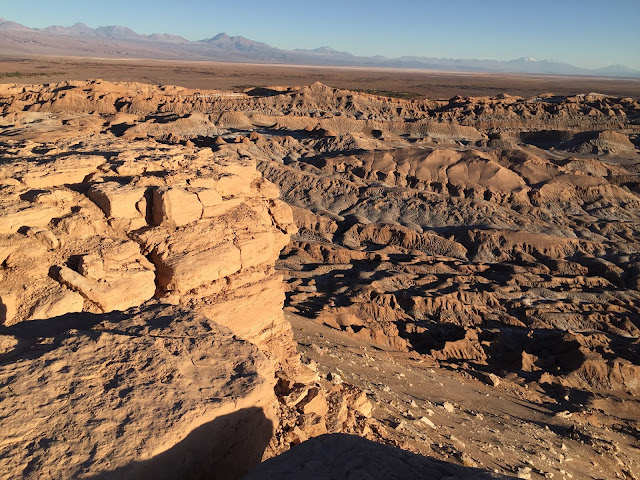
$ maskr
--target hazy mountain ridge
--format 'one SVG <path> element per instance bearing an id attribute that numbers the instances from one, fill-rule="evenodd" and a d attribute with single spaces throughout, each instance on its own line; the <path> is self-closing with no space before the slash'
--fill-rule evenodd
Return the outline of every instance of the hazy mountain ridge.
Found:
<path id="1" fill-rule="evenodd" d="M 102 26 L 94 29 L 80 22 L 68 27 L 62 26 L 51 26 L 44 28 L 31 28 L 18 23 L 0 18 L 0 54 L 45 54 L 172 59 L 230 61 L 257 63 L 279 63 L 333 66 L 358 66 L 492 72 L 512 72 L 538 74 L 621 76 L 640 77 L 640 71 L 621 65 L 612 65 L 595 69 L 588 69 L 553 60 L 538 60 L 526 57 L 505 61 L 481 59 L 461 59 L 414 56 L 402 56 L 395 59 L 381 56 L 363 57 L 324 46 L 314 49 L 283 50 L 242 36 L 231 36 L 223 32 L 210 38 L 197 41 L 190 41 L 180 36 L 166 33 L 146 35 L 140 34 L 125 26 Z"/>

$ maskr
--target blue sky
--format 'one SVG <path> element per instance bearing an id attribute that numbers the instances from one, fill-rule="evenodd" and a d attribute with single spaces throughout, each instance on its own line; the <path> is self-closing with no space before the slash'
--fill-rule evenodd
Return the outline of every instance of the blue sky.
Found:
<path id="1" fill-rule="evenodd" d="M 111 0 L 98 2 L 83 0 L 52 1 L 48 0 L 0 0 L 0 16 L 33 27 L 68 25 L 81 21 L 92 27 L 104 25 L 126 25 L 140 33 L 175 33 L 192 40 L 207 38 L 223 31 L 233 35 L 241 35 L 281 48 L 314 48 L 325 45 L 360 55 L 380 54 L 391 57 L 406 55 L 463 58 L 485 58 L 507 60 L 522 56 L 563 61 L 586 67 L 596 67 L 619 63 L 640 69 L 640 0 L 450 0 L 434 1 L 330 0 L 312 1 L 244 0 L 239 2 L 210 0 L 155 1 Z"/>

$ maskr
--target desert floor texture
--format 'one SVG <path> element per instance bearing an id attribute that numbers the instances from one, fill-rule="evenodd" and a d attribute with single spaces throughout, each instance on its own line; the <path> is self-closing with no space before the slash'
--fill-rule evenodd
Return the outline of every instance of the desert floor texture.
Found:
<path id="1" fill-rule="evenodd" d="M 115 60 L 5 59 L 0 67 L 0 361 L 0 478 L 434 478 L 617 479 L 640 477 L 640 110 L 637 80 L 477 75 L 316 68 L 151 62 L 131 68 Z"/>

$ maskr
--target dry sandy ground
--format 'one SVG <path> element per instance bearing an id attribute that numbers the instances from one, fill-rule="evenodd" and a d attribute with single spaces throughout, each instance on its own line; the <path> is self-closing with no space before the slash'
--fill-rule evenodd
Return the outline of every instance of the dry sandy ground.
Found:
<path id="1" fill-rule="evenodd" d="M 503 93 L 528 97 L 546 92 L 562 95 L 571 95 L 576 93 L 595 92 L 624 97 L 629 96 L 638 97 L 640 90 L 640 79 L 568 76 L 450 72 L 388 69 L 359 67 L 337 67 L 266 65 L 234 63 L 155 60 L 128 60 L 46 57 L 0 57 L 0 82 L 35 83 L 46 83 L 97 78 L 113 81 L 133 81 L 152 84 L 179 85 L 191 88 L 231 90 L 241 90 L 248 87 L 280 85 L 289 86 L 307 85 L 318 82 L 345 89 L 375 91 L 383 93 L 397 92 L 406 98 L 420 98 L 447 99 L 456 95 L 467 96 L 495 95 Z"/>
<path id="2" fill-rule="evenodd" d="M 622 467 L 630 479 L 636 474 L 640 453 L 627 436 L 622 435 L 607 423 L 615 425 L 630 414 L 621 403 L 618 411 L 599 412 L 597 402 L 583 405 L 569 414 L 569 396 L 564 405 L 553 400 L 542 391 L 514 378 L 503 380 L 498 386 L 489 386 L 463 372 L 413 354 L 396 352 L 358 339 L 287 312 L 287 317 L 292 325 L 304 360 L 317 364 L 321 376 L 343 380 L 365 390 L 375 406 L 373 417 L 388 426 L 388 432 L 405 449 L 438 459 L 523 478 L 614 478 L 612 473 Z"/>

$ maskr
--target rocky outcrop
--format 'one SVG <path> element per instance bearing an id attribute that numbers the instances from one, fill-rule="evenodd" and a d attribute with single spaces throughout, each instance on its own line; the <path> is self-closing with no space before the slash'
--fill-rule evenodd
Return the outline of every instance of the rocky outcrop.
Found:
<path id="1" fill-rule="evenodd" d="M 295 347 L 282 313 L 283 290 L 280 278 L 273 269 L 277 257 L 295 229 L 290 209 L 277 199 L 279 191 L 257 173 L 255 161 L 238 158 L 214 159 L 211 154 L 194 148 L 186 159 L 184 153 L 176 150 L 132 161 L 93 155 L 40 156 L 33 160 L 16 159 L 3 165 L 5 187 L 3 193 L 4 215 L 1 222 L 4 270 L 0 283 L 5 325 L 78 311 L 107 312 L 138 306 L 155 296 L 199 310 L 213 322 L 228 326 L 239 336 L 258 344 L 280 369 L 295 368 Z M 139 155 L 146 155 L 145 145 L 140 145 Z"/>
<path id="2" fill-rule="evenodd" d="M 558 130 L 566 132 L 602 130 L 613 130 L 638 118 L 640 106 L 633 98 L 618 98 L 595 94 L 561 97 L 545 95 L 532 98 L 504 95 L 493 97 L 454 97 L 448 100 L 406 100 L 332 88 L 319 83 L 309 86 L 269 89 L 263 89 L 264 96 L 241 94 L 230 96 L 218 91 L 206 92 L 174 86 L 159 86 L 134 83 L 116 83 L 100 80 L 88 82 L 70 81 L 44 88 L 36 85 L 6 85 L 1 87 L 0 109 L 4 115 L 22 111 L 66 113 L 91 111 L 101 114 L 130 114 L 141 115 L 168 113 L 182 117 L 170 133 L 181 135 L 184 130 L 189 135 L 215 134 L 217 128 L 251 129 L 254 125 L 277 126 L 290 130 L 317 129 L 337 135 L 348 135 L 374 131 L 418 137 L 427 135 L 436 139 L 480 141 L 487 138 L 486 132 L 501 130 L 505 132 Z M 136 132 L 164 136 L 168 131 L 161 122 L 153 122 L 137 129 Z M 600 139 L 621 146 L 620 140 Z"/>
<path id="3" fill-rule="evenodd" d="M 103 315 L 80 313 L 42 321 L 24 322 L 1 330 L 0 378 L 5 379 L 0 387 L 3 414 L 0 424 L 4 439 L 0 448 L 0 468 L 3 478 L 37 479 L 47 476 L 63 479 L 81 478 L 239 478 L 260 461 L 277 421 L 270 363 L 258 349 L 248 342 L 239 340 L 226 328 L 211 322 L 190 310 L 152 303 L 137 309 Z"/>

